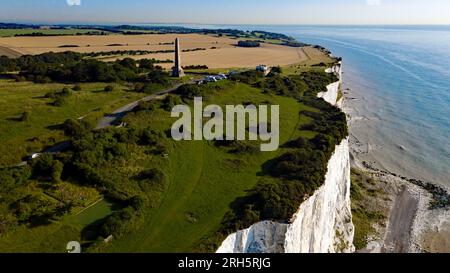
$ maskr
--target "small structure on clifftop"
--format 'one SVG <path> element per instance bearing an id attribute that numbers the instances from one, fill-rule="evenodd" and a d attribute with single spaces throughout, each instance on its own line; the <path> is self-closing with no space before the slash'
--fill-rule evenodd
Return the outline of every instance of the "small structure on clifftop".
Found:
<path id="1" fill-rule="evenodd" d="M 179 40 L 180 39 L 176 38 L 175 43 L 175 66 L 173 67 L 172 74 L 173 77 L 181 77 L 185 76 L 184 72 L 181 65 L 180 50 Z"/>

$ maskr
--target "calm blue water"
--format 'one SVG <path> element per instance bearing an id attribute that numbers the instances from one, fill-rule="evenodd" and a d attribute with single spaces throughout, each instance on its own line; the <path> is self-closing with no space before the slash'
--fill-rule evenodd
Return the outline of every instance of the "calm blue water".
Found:
<path id="1" fill-rule="evenodd" d="M 262 30 L 287 34 L 307 43 L 321 45 L 331 50 L 335 56 L 343 57 L 344 79 L 344 88 L 350 90 L 346 92 L 346 111 L 351 115 L 350 128 L 352 139 L 358 139 L 362 144 L 359 148 L 364 151 L 357 158 L 373 163 L 377 167 L 413 178 L 438 183 L 450 188 L 450 26 L 265 26 L 235 25 L 187 25 L 188 27 L 211 28 L 229 28 L 245 30 Z"/>
<path id="2" fill-rule="evenodd" d="M 347 93 L 347 106 L 352 117 L 351 132 L 354 137 L 365 143 L 367 154 L 360 156 L 365 160 L 375 162 L 378 167 L 404 175 L 450 186 L 450 27 L 421 27 L 415 26 L 401 27 L 379 26 L 375 27 L 301 26 L 228 26 L 232 28 L 251 30 L 259 29 L 287 34 L 307 43 L 319 44 L 328 48 L 336 55 L 344 58 L 344 87 L 350 89 Z"/>
<path id="3" fill-rule="evenodd" d="M 370 143 L 371 151 L 364 159 L 376 162 L 379 167 L 408 176 L 441 183 L 450 187 L 450 27 L 290 27 L 280 28 L 269 28 L 281 31 L 305 42 L 322 45 L 330 49 L 336 55 L 344 57 L 344 87 L 352 89 L 347 96 L 354 99 L 347 100 L 352 117 L 351 131 L 354 136 L 364 142 Z"/>

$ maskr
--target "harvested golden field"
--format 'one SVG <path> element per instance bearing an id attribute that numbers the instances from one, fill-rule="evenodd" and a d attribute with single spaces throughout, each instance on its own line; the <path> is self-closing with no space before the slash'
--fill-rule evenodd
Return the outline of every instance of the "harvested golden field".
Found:
<path id="1" fill-rule="evenodd" d="M 307 54 L 304 49 L 270 44 L 263 44 L 258 48 L 243 48 L 234 46 L 237 41 L 230 38 L 196 34 L 150 34 L 148 35 L 118 35 L 96 36 L 61 36 L 39 37 L 10 37 L 0 38 L 0 46 L 25 54 L 38 54 L 52 51 L 54 52 L 71 51 L 83 53 L 94 52 L 104 52 L 122 50 L 143 50 L 150 51 L 173 50 L 172 42 L 179 36 L 182 50 L 205 49 L 182 53 L 182 65 L 206 65 L 211 68 L 226 68 L 231 67 L 236 68 L 253 67 L 260 64 L 272 66 L 277 65 L 289 65 L 308 61 L 310 56 L 316 57 L 324 54 L 314 48 L 307 48 Z M 135 59 L 152 58 L 162 60 L 173 59 L 173 53 L 158 53 L 154 54 L 130 56 Z M 103 60 L 112 60 L 129 56 L 106 56 Z M 166 68 L 170 68 L 173 64 L 163 64 Z"/>
<path id="2" fill-rule="evenodd" d="M 0 56 L 6 56 L 11 58 L 15 58 L 21 56 L 22 54 L 11 49 L 7 47 L 4 47 L 0 46 Z"/>

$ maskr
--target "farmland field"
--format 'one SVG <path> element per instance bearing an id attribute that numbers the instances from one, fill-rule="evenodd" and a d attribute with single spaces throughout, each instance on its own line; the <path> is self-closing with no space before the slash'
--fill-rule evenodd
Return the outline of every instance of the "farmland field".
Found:
<path id="1" fill-rule="evenodd" d="M 90 29 L 33 29 L 29 28 L 31 29 L 0 29 L 0 37 L 9 37 L 17 35 L 29 35 L 35 33 L 41 33 L 44 35 L 68 35 L 85 34 L 90 32 L 97 31 L 98 30 Z"/>
<path id="2" fill-rule="evenodd" d="M 192 34 L 150 34 L 148 35 L 118 35 L 96 36 L 60 36 L 38 37 L 10 37 L 0 38 L 0 45 L 23 54 L 38 54 L 52 51 L 54 52 L 71 51 L 84 53 L 93 52 L 101 52 L 131 50 L 142 50 L 156 52 L 156 51 L 173 50 L 173 41 L 178 37 L 181 43 L 181 50 L 198 50 L 182 53 L 182 59 L 183 65 L 206 65 L 210 68 L 227 68 L 234 67 L 238 68 L 253 67 L 260 64 L 272 66 L 278 65 L 285 66 L 310 60 L 303 48 L 298 48 L 264 43 L 258 48 L 248 48 L 236 47 L 237 40 L 226 37 L 217 37 L 208 35 Z M 162 60 L 173 59 L 173 53 L 153 53 L 139 56 L 129 56 L 136 59 L 151 58 Z M 324 55 L 319 50 L 309 47 L 310 55 Z M 106 61 L 128 56 L 111 56 L 111 58 L 105 58 Z M 173 64 L 162 64 L 166 68 L 170 68 Z"/>

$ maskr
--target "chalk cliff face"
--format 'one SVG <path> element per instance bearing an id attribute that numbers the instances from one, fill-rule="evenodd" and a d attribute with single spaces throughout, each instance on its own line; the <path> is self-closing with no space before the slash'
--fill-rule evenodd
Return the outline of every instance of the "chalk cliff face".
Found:
<path id="1" fill-rule="evenodd" d="M 339 92 L 339 88 L 341 84 L 341 80 L 338 81 L 327 86 L 327 91 L 318 93 L 318 97 L 323 99 L 329 103 L 333 105 L 336 105 Z M 332 67 L 326 70 L 327 73 L 334 73 L 339 77 L 337 78 L 342 79 L 342 70 L 340 65 Z"/>
<path id="2" fill-rule="evenodd" d="M 219 248 L 216 253 L 317 253 L 340 252 L 354 252 L 353 244 L 354 230 L 351 213 L 350 202 L 350 164 L 348 139 L 344 139 L 336 148 L 329 162 L 324 184 L 309 198 L 303 203 L 288 224 L 268 221 L 259 222 L 244 230 L 239 231 L 228 236 Z M 327 86 L 328 91 L 318 95 L 335 106 L 340 83 L 340 81 Z M 336 73 L 340 79 L 341 72 L 340 65 L 327 70 L 328 73 Z"/>

